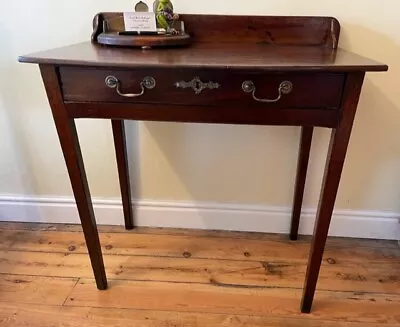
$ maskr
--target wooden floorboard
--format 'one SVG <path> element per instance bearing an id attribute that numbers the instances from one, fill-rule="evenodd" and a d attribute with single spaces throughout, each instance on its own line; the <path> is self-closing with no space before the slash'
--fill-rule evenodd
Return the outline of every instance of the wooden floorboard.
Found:
<path id="1" fill-rule="evenodd" d="M 0 303 L 0 327 L 52 327 L 56 326 L 69 327 L 125 327 L 129 326 L 152 327 L 215 327 L 219 326 L 226 327 L 335 327 L 339 326 L 346 327 L 381 327 L 382 323 L 369 323 L 341 322 L 325 320 L 315 320 L 304 317 L 300 319 L 289 317 L 261 316 L 239 315 L 186 312 L 147 310 L 118 309 L 62 306 L 28 305 L 14 305 L 6 303 Z M 398 327 L 398 324 L 385 324 L 385 327 Z"/>
<path id="2" fill-rule="evenodd" d="M 95 283 L 93 279 L 81 279 L 76 286 L 65 304 L 69 306 L 83 306 L 113 308 L 122 308 L 148 310 L 157 310 L 227 314 L 235 314 L 265 316 L 282 316 L 303 317 L 299 310 L 299 300 L 303 291 L 299 289 L 277 288 L 245 288 L 237 287 L 180 283 L 120 281 L 110 280 L 110 289 L 106 292 L 98 292 L 95 288 Z M 359 293 L 317 291 L 313 311 L 309 317 L 317 320 L 332 319 L 339 321 L 374 322 L 400 324 L 399 310 L 400 306 L 400 296 L 396 295 L 367 294 Z"/>
<path id="3" fill-rule="evenodd" d="M 231 285 L 246 286 L 299 288 L 303 286 L 306 268 L 306 260 L 302 263 L 293 263 L 284 259 L 278 262 L 234 261 L 227 260 L 138 256 L 105 255 L 104 260 L 108 277 L 112 279 L 127 280 L 160 281 L 195 283 L 223 285 Z M 358 263 L 334 264 L 324 263 L 321 272 L 318 286 L 320 290 L 333 290 L 400 294 L 399 280 L 400 262 L 393 262 L 389 260 L 384 267 L 379 263 Z M 13 251 L 0 251 L 0 274 L 13 274 L 81 278 L 92 278 L 92 271 L 87 254 L 67 253 L 52 253 Z"/>
<path id="4" fill-rule="evenodd" d="M 0 302 L 31 304 L 37 304 L 60 305 L 64 304 L 68 296 L 72 291 L 78 280 L 75 278 L 60 278 L 54 277 L 32 276 L 20 275 L 0 274 Z"/>
<path id="5" fill-rule="evenodd" d="M 121 255 L 133 255 L 179 257 L 185 257 L 209 259 L 221 259 L 255 261 L 281 261 L 281 259 L 289 260 L 293 262 L 303 262 L 307 260 L 310 249 L 310 243 L 289 241 L 235 239 L 178 235 L 162 235 L 119 233 L 101 233 L 100 238 L 104 254 Z M 87 253 L 83 233 L 67 232 L 16 231 L 4 230 L 0 232 L 0 250 L 55 252 Z M 324 255 L 325 260 L 332 262 L 371 262 L 388 261 L 399 262 L 400 257 L 399 248 L 375 248 L 359 246 L 343 247 L 336 245 L 328 245 Z"/>
<path id="6" fill-rule="evenodd" d="M 252 232 L 240 232 L 232 231 L 210 230 L 183 229 L 169 228 L 158 228 L 138 227 L 127 232 L 123 226 L 117 226 L 99 225 L 98 229 L 100 233 L 120 233 L 139 234 L 162 235 L 176 235 L 204 237 L 212 237 L 238 239 L 289 241 L 288 235 L 280 234 L 275 234 Z M 42 224 L 32 223 L 2 222 L 0 221 L 0 230 L 25 231 L 52 231 L 71 232 L 82 233 L 82 228 L 80 225 L 72 224 Z M 398 242 L 393 240 L 358 239 L 338 237 L 328 237 L 327 245 L 337 245 L 341 247 L 351 247 L 358 246 L 380 248 L 398 248 Z M 307 242 L 308 244 L 311 240 L 311 236 L 306 236 L 300 235 L 297 243 Z"/>
<path id="7" fill-rule="evenodd" d="M 254 326 L 293 327 L 308 326 L 345 327 L 400 326 L 400 250 L 396 242 L 369 240 L 330 238 L 325 255 L 312 314 L 304 315 L 298 312 L 309 248 L 309 237 L 292 243 L 284 236 L 253 233 L 191 231 L 146 228 L 128 232 L 119 227 L 101 227 L 101 240 L 110 287 L 106 292 L 96 289 L 80 226 L 68 225 L 0 223 L 0 326 L 82 327 L 97 326 L 176 326 Z"/>
<path id="8" fill-rule="evenodd" d="M 30 305 L 24 304 L 16 305 L 0 302 L 0 327 L 53 327 L 57 326 L 68 327 L 101 327 L 105 326 L 122 327 L 128 326 L 161 327 L 169 326 L 180 327 L 194 326 L 199 327 L 225 326 L 240 327 L 246 326 L 291 327 L 334 327 L 338 326 L 347 327 L 377 327 L 381 326 L 392 327 L 398 327 L 398 324 L 376 323 L 361 323 L 346 321 L 317 320 L 307 317 L 296 318 L 292 317 L 260 316 L 219 314 L 188 312 L 176 312 L 148 310 L 115 309 L 101 308 L 56 306 L 34 305 Z"/>

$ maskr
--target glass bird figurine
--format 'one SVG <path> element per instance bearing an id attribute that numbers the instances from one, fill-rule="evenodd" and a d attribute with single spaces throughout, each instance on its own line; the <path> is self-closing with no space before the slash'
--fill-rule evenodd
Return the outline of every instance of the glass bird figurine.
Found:
<path id="1" fill-rule="evenodd" d="M 169 0 L 156 0 L 154 3 L 154 11 L 156 15 L 157 27 L 165 29 L 168 34 L 176 34 L 177 32 L 174 26 L 175 21 L 179 19 L 179 15 L 175 13 L 174 15 L 172 2 Z"/>

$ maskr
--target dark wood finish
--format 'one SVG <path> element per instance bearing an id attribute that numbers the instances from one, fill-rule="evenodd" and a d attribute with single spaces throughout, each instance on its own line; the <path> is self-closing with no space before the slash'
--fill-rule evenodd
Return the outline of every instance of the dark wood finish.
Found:
<path id="1" fill-rule="evenodd" d="M 184 21 L 186 30 L 194 37 L 197 43 L 222 43 L 240 42 L 279 45 L 298 45 L 319 46 L 331 48 L 337 48 L 340 32 L 340 25 L 336 18 L 330 17 L 298 17 L 292 16 L 288 17 L 280 16 L 235 16 L 213 15 L 193 15 L 185 14 L 180 16 L 180 20 Z M 95 16 L 93 24 L 93 41 L 96 42 L 100 34 L 105 32 L 103 22 L 106 21 L 106 32 L 118 32 L 124 30 L 123 13 L 107 12 Z"/>
<path id="2" fill-rule="evenodd" d="M 107 67 L 136 68 L 140 67 L 171 68 L 229 68 L 262 71 L 330 71 L 346 72 L 353 71 L 385 71 L 389 67 L 380 63 L 337 48 L 340 26 L 336 19 L 327 17 L 279 17 L 245 16 L 187 15 L 180 16 L 185 22 L 187 32 L 192 35 L 194 44 L 186 49 L 172 49 L 152 51 L 145 51 L 137 49 L 116 49 L 96 44 L 96 39 L 103 31 L 103 23 L 106 19 L 109 33 L 123 30 L 122 13 L 101 13 L 94 18 L 94 25 L 93 42 L 86 42 L 70 46 L 20 57 L 20 62 Z"/>
<path id="3" fill-rule="evenodd" d="M 130 184 L 128 159 L 126 143 L 126 138 L 124 120 L 117 120 L 113 119 L 112 122 L 112 126 L 114 142 L 116 154 L 116 158 L 118 169 L 120 187 L 124 214 L 125 223 L 125 227 L 127 230 L 131 230 L 134 228 L 134 224 L 133 205 L 132 201 Z"/>
<path id="4" fill-rule="evenodd" d="M 92 25 L 93 29 L 93 32 L 91 36 L 91 41 L 95 43 L 97 42 L 97 38 L 103 31 L 104 17 L 102 14 L 98 14 L 94 16 L 94 17 Z"/>
<path id="5" fill-rule="evenodd" d="M 291 227 L 290 236 L 291 240 L 298 240 L 298 233 L 301 211 L 303 200 L 306 179 L 309 160 L 312 140 L 313 132 L 313 127 L 302 127 L 300 144 L 299 151 L 297 173 L 294 196 L 294 200 L 292 212 Z"/>
<path id="6" fill-rule="evenodd" d="M 186 34 L 177 35 L 173 35 L 145 36 L 146 35 L 137 36 L 119 35 L 118 32 L 114 32 L 110 33 L 102 33 L 97 36 L 97 43 L 110 46 L 138 47 L 149 47 L 153 48 L 160 47 L 168 47 L 185 46 L 191 44 L 192 41 L 190 35 Z"/>
<path id="7" fill-rule="evenodd" d="M 66 111 L 59 86 L 57 72 L 53 66 L 41 65 L 40 68 L 45 87 L 60 141 L 74 194 L 81 221 L 82 226 L 98 289 L 104 291 L 107 287 L 107 283 L 102 254 L 95 218 L 85 171 L 80 147 L 74 120 L 69 118 Z"/>
<path id="8" fill-rule="evenodd" d="M 78 207 L 98 288 L 105 289 L 107 284 L 91 201 L 74 122 L 75 118 L 103 118 L 112 120 L 126 225 L 133 228 L 125 139 L 122 119 L 161 121 L 272 125 L 294 125 L 303 127 L 295 195 L 291 237 L 296 239 L 312 136 L 314 126 L 328 127 L 333 129 L 306 277 L 301 308 L 302 312 L 310 312 L 343 165 L 364 76 L 366 71 L 386 71 L 388 66 L 337 48 L 340 26 L 336 19 L 324 17 L 244 17 L 182 15 L 188 31 L 193 37 L 194 44 L 190 47 L 144 51 L 136 49 L 114 48 L 95 44 L 105 25 L 109 33 L 121 29 L 121 13 L 104 13 L 95 17 L 93 41 L 21 57 L 20 62 L 39 63 L 52 109 Z M 140 92 L 139 85 L 144 76 L 153 76 L 156 80 L 156 88 L 146 91 L 140 98 L 126 99 L 116 94 L 116 90 L 107 88 L 104 80 L 107 75 L 115 75 L 121 82 L 122 92 Z M 293 93 L 284 96 L 277 104 L 258 103 L 241 89 L 243 80 L 252 80 L 256 85 L 258 98 L 276 98 L 280 81 L 289 80 L 293 82 Z M 192 89 L 175 89 L 174 83 L 181 80 L 188 81 L 197 76 L 204 82 L 212 81 L 222 85 L 219 89 L 204 91 L 197 96 Z"/>
<path id="9" fill-rule="evenodd" d="M 279 72 L 283 71 L 292 72 L 316 72 L 320 71 L 325 72 L 376 71 L 386 71 L 388 66 L 355 54 L 342 49 L 331 49 L 326 47 L 296 46 L 273 46 L 266 44 L 236 43 L 197 43 L 195 38 L 194 44 L 188 48 L 159 49 L 155 51 L 149 51 L 137 49 L 121 48 L 113 48 L 87 42 L 19 57 L 20 62 L 45 64 L 66 65 L 74 65 L 105 68 L 118 67 L 125 69 L 136 68 L 169 68 L 174 67 L 177 71 L 181 68 L 208 69 L 230 69 L 261 72 Z"/>
<path id="10" fill-rule="evenodd" d="M 339 110 L 297 109 L 273 109 L 263 108 L 259 106 L 249 107 L 239 107 L 241 106 L 211 108 L 207 106 L 162 105 L 158 104 L 131 104 L 125 103 L 121 104 L 107 103 L 66 102 L 65 106 L 68 112 L 69 118 L 91 118 L 114 119 L 129 119 L 145 121 L 186 122 L 229 124 L 266 125 L 305 126 L 335 127 L 340 116 Z"/>
<path id="11" fill-rule="evenodd" d="M 361 91 L 365 74 L 361 72 L 357 73 L 349 74 L 346 84 L 342 107 L 342 117 L 336 129 L 332 131 L 331 139 L 328 152 L 328 156 L 322 184 L 322 189 L 317 214 L 317 219 L 315 224 L 313 237 L 302 300 L 301 309 L 302 313 L 309 313 L 312 305 L 321 264 L 333 210 L 339 185 L 348 145 Z"/>
<path id="12" fill-rule="evenodd" d="M 108 70 L 104 69 L 93 69 L 74 67 L 61 67 L 60 72 L 61 81 L 65 101 L 85 101 L 106 103 L 110 102 L 179 104 L 184 105 L 234 106 L 246 107 L 278 108 L 317 108 L 338 109 L 340 104 L 345 77 L 345 74 L 333 73 L 329 74 L 325 73 L 316 74 L 308 73 L 257 73 L 220 70 L 194 70 L 190 69 L 177 71 L 173 68 L 165 69 Z M 129 98 L 119 95 L 116 90 L 106 86 L 105 82 L 106 76 L 115 76 L 121 83 L 122 93 L 140 93 L 140 82 L 147 76 L 154 77 L 156 84 L 154 89 L 146 90 L 143 96 L 136 98 Z M 293 91 L 289 94 L 283 95 L 281 100 L 276 103 L 261 103 L 254 100 L 251 94 L 242 91 L 242 83 L 248 80 L 253 81 L 256 88 L 256 95 L 261 98 L 273 99 L 277 97 L 280 83 L 284 81 L 290 81 L 293 85 Z M 191 82 L 197 76 L 203 83 L 214 82 L 221 86 L 217 89 L 204 89 L 199 95 L 191 88 L 177 88 L 175 84 L 181 81 Z"/>

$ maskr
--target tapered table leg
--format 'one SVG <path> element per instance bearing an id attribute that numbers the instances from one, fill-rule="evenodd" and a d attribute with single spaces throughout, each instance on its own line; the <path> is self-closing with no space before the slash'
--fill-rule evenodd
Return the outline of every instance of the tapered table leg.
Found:
<path id="1" fill-rule="evenodd" d="M 348 75 L 344 92 L 341 109 L 342 116 L 337 127 L 332 132 L 328 153 L 328 157 L 323 180 L 321 194 L 319 203 L 308 265 L 301 306 L 302 313 L 310 313 L 323 256 L 331 219 L 347 150 L 356 111 L 365 73 L 356 72 Z"/>
<path id="2" fill-rule="evenodd" d="M 129 179 L 129 171 L 127 151 L 126 144 L 126 138 L 124 122 L 123 120 L 112 120 L 112 126 L 114 141 L 118 170 L 121 193 L 123 206 L 124 215 L 125 223 L 125 227 L 128 231 L 134 228 L 133 204 L 131 198 L 131 191 Z"/>
<path id="3" fill-rule="evenodd" d="M 100 243 L 92 203 L 85 171 L 80 147 L 74 120 L 69 118 L 64 106 L 58 81 L 57 71 L 55 67 L 50 65 L 41 65 L 40 67 L 42 76 L 52 111 L 56 127 L 63 152 L 77 206 L 88 250 L 98 289 L 103 290 L 107 289 L 107 282 Z"/>
<path id="4" fill-rule="evenodd" d="M 304 191 L 306 179 L 311 147 L 313 133 L 314 127 L 302 127 L 301 137 L 299 151 L 297 173 L 294 195 L 294 201 L 293 205 L 291 225 L 290 238 L 292 240 L 298 240 L 298 233 L 301 211 L 303 201 Z"/>

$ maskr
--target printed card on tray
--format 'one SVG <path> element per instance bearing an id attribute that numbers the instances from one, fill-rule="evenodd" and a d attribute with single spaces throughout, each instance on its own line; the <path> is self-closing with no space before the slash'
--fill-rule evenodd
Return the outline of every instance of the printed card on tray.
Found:
<path id="1" fill-rule="evenodd" d="M 153 32 L 157 31 L 155 13 L 149 12 L 124 12 L 124 16 L 125 30 L 128 31 L 140 31 Z"/>

